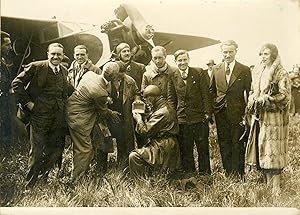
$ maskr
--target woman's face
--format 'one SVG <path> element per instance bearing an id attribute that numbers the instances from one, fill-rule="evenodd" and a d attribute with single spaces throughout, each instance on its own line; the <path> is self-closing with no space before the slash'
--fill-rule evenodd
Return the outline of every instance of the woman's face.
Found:
<path id="1" fill-rule="evenodd" d="M 265 49 L 260 53 L 261 61 L 265 66 L 270 66 L 272 64 L 271 55 L 271 50 L 266 48 L 267 49 Z"/>

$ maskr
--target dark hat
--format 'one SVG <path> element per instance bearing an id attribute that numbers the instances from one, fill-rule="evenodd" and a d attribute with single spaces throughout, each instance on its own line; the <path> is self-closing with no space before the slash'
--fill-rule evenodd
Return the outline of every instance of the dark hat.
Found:
<path id="1" fill-rule="evenodd" d="M 210 59 L 206 64 L 206 65 L 210 65 L 211 64 L 216 65 L 213 59 Z"/>

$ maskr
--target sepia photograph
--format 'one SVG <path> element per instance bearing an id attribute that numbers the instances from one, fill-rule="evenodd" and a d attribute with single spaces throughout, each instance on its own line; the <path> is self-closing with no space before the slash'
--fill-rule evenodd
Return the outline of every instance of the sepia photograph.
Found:
<path id="1" fill-rule="evenodd" d="M 145 214 L 241 214 L 282 214 L 289 215 L 300 214 L 300 115 L 300 0 L 100 0 L 55 0 L 49 1 L 27 0 L 1 0 L 0 140 L 0 215 L 37 214 Z"/>

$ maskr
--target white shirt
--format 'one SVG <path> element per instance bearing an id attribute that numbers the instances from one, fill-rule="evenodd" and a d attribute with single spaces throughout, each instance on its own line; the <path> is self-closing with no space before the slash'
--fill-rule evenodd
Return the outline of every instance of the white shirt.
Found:
<path id="1" fill-rule="evenodd" d="M 230 74 L 228 75 L 226 75 L 226 79 L 227 83 L 229 83 L 231 75 L 232 75 L 232 72 L 234 68 L 235 64 L 235 60 L 229 64 Z M 226 61 L 225 64 L 225 70 L 226 72 L 227 65 Z"/>
<path id="2" fill-rule="evenodd" d="M 86 62 L 80 65 L 77 63 L 76 65 L 75 72 L 76 72 L 75 77 L 75 81 L 74 85 L 75 83 L 75 88 L 77 87 L 82 76 L 84 71 L 84 66 L 86 63 Z"/>
<path id="3" fill-rule="evenodd" d="M 182 77 L 183 77 L 183 73 L 185 72 L 187 77 L 188 75 L 188 67 L 185 71 L 183 71 L 179 69 L 181 76 Z M 184 80 L 183 78 L 183 80 L 186 85 L 186 79 Z"/>
<path id="4" fill-rule="evenodd" d="M 208 69 L 207 71 L 210 78 L 212 77 L 212 70 Z"/>
<path id="5" fill-rule="evenodd" d="M 59 66 L 54 66 L 49 60 L 49 66 L 52 70 L 55 75 L 55 67 L 56 67 L 57 70 L 56 71 L 59 72 L 60 71 L 60 67 Z"/>

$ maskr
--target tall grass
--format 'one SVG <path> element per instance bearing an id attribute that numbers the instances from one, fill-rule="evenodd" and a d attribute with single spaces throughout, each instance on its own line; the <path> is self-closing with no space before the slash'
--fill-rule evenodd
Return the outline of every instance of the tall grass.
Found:
<path id="1" fill-rule="evenodd" d="M 16 145 L 8 149 L 1 147 L 0 182 L 0 206 L 8 206 L 67 207 L 88 206 L 111 207 L 207 207 L 282 207 L 293 207 L 300 208 L 300 170 L 299 166 L 300 160 L 300 146 L 299 142 L 300 132 L 300 116 L 291 118 L 289 142 L 289 164 L 284 170 L 282 176 L 282 193 L 280 197 L 274 197 L 264 183 L 260 182 L 260 173 L 254 170 L 247 172 L 245 182 L 238 181 L 225 177 L 223 171 L 218 147 L 215 136 L 215 127 L 211 127 L 210 134 L 210 151 L 212 168 L 213 172 L 211 185 L 207 185 L 201 176 L 195 176 L 196 186 L 186 187 L 179 181 L 169 181 L 166 175 L 161 175 L 139 179 L 134 181 L 125 177 L 115 166 L 114 162 L 116 154 L 110 155 L 109 170 L 104 176 L 97 175 L 93 169 L 87 174 L 86 178 L 76 185 L 71 187 L 66 184 L 71 174 L 71 152 L 70 147 L 65 150 L 63 168 L 59 174 L 57 169 L 51 173 L 46 184 L 38 183 L 34 189 L 25 191 L 24 180 L 27 170 L 27 160 L 28 146 L 20 145 Z"/>

